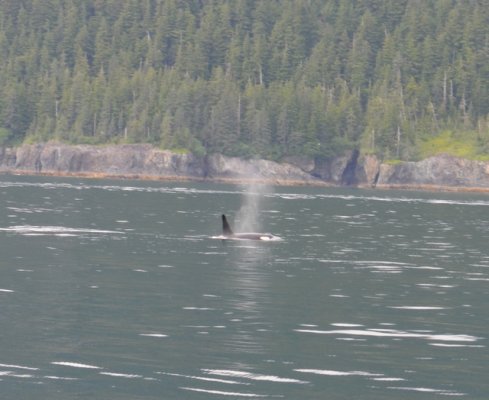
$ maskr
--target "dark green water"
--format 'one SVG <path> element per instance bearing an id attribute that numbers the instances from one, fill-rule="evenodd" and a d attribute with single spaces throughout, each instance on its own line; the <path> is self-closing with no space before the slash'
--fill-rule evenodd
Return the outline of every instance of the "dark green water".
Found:
<path id="1" fill-rule="evenodd" d="M 222 185 L 36 178 L 0 176 L 0 399 L 222 399 L 255 398 L 311 399 L 437 399 L 447 397 L 489 399 L 487 374 L 489 318 L 489 196 L 306 188 L 248 188 Z M 280 235 L 282 241 L 261 243 L 218 240 L 222 212 L 235 224 Z"/>

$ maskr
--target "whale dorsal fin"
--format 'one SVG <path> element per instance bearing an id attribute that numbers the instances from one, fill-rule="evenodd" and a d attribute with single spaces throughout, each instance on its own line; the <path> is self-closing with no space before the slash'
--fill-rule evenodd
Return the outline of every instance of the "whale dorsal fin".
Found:
<path id="1" fill-rule="evenodd" d="M 231 236 L 234 234 L 224 214 L 222 214 L 223 233 L 223 235 L 227 236 Z"/>

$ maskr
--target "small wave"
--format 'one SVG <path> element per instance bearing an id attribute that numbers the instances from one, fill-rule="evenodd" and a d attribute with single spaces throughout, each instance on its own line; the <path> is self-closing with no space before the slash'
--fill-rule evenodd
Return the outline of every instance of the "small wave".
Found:
<path id="1" fill-rule="evenodd" d="M 395 203 L 403 203 L 430 204 L 437 205 L 441 204 L 446 205 L 471 206 L 489 206 L 489 201 L 481 200 L 459 200 L 419 198 L 399 197 L 391 197 L 369 196 L 341 195 L 334 195 L 320 194 L 315 196 L 311 196 L 312 198 L 316 197 L 326 199 L 331 199 L 373 201 Z"/>
<path id="2" fill-rule="evenodd" d="M 29 214 L 40 213 L 49 212 L 62 213 L 62 210 L 58 210 L 43 208 L 36 207 L 28 208 L 8 207 L 7 208 L 7 209 L 17 213 L 25 213 Z"/>
<path id="3" fill-rule="evenodd" d="M 306 373 L 318 375 L 337 376 L 355 376 L 376 377 L 382 377 L 383 374 L 372 373 L 364 371 L 343 371 L 331 370 L 309 369 L 295 369 L 294 371 L 302 373 Z"/>
<path id="4" fill-rule="evenodd" d="M 454 288 L 458 286 L 459 285 L 446 285 L 428 284 L 423 284 L 421 283 L 416 285 L 425 288 Z"/>
<path id="5" fill-rule="evenodd" d="M 404 378 L 386 377 L 374 377 L 372 380 L 376 381 L 387 382 L 404 381 L 406 380 Z"/>
<path id="6" fill-rule="evenodd" d="M 451 390 L 437 389 L 421 387 L 388 387 L 388 389 L 397 390 L 407 391 L 411 391 L 425 393 L 432 393 L 440 395 L 451 396 L 466 396 L 466 394 L 464 393 L 458 392 Z"/>
<path id="7" fill-rule="evenodd" d="M 70 362 L 60 361 L 54 361 L 56 362 L 51 362 L 51 364 L 56 365 L 65 366 L 74 368 L 87 369 L 102 369 L 102 368 L 97 366 L 79 363 Z"/>
<path id="8" fill-rule="evenodd" d="M 27 378 L 35 378 L 35 376 L 30 374 L 18 374 L 11 371 L 0 371 L 0 376 L 6 376 L 10 377 L 26 379 Z"/>
<path id="9" fill-rule="evenodd" d="M 316 197 L 315 195 L 297 194 L 285 194 L 277 193 L 279 194 L 275 194 L 275 196 L 285 200 L 304 200 L 315 199 Z"/>
<path id="10" fill-rule="evenodd" d="M 244 371 L 226 370 L 220 370 L 204 369 L 203 371 L 208 374 L 213 375 L 233 377 L 237 378 L 241 378 L 258 381 L 267 381 L 279 383 L 289 383 L 302 384 L 306 384 L 309 382 L 291 378 L 284 378 L 272 375 L 263 375 Z"/>
<path id="11" fill-rule="evenodd" d="M 307 329 L 295 329 L 296 332 L 303 333 L 308 333 L 326 335 L 338 335 L 361 336 L 381 337 L 390 338 L 416 338 L 436 341 L 449 342 L 475 342 L 482 338 L 463 334 L 436 334 L 404 331 L 389 329 L 371 329 L 363 330 L 357 329 L 331 330 L 327 331 Z"/>
<path id="12" fill-rule="evenodd" d="M 283 241 L 283 238 L 278 236 L 266 234 L 264 234 L 258 239 L 251 239 L 252 240 L 256 242 L 270 242 L 268 241 L 274 242 Z M 241 241 L 245 241 L 247 242 L 251 240 L 248 238 L 244 237 L 239 237 L 220 235 L 216 235 L 214 236 L 210 236 L 210 239 L 219 240 L 226 240 Z"/>
<path id="13" fill-rule="evenodd" d="M 161 338 L 165 338 L 169 336 L 167 334 L 157 333 L 140 333 L 139 336 L 148 337 Z"/>
<path id="14" fill-rule="evenodd" d="M 489 281 L 489 278 L 474 278 L 464 277 L 463 279 L 467 281 Z"/>
<path id="15" fill-rule="evenodd" d="M 72 377 L 68 377 L 50 376 L 44 376 L 45 379 L 55 380 L 68 381 L 76 381 L 80 379 Z"/>
<path id="16" fill-rule="evenodd" d="M 190 375 L 186 375 L 175 373 L 157 372 L 157 374 L 162 375 L 185 378 L 195 380 L 210 382 L 211 382 L 234 385 L 251 385 L 248 383 L 231 380 L 214 378 L 195 376 Z"/>
<path id="17" fill-rule="evenodd" d="M 0 367 L 3 368 L 11 368 L 16 369 L 29 370 L 34 371 L 39 370 L 39 368 L 29 367 L 19 365 L 5 364 L 0 364 Z"/>
<path id="18" fill-rule="evenodd" d="M 133 379 L 143 378 L 143 376 L 135 374 L 114 373 L 112 372 L 101 372 L 98 374 L 102 375 L 114 377 L 118 377 L 122 378 Z"/>
<path id="19" fill-rule="evenodd" d="M 428 343 L 432 346 L 438 347 L 455 348 L 485 348 L 485 346 L 481 345 L 470 345 L 458 344 L 438 343 Z"/>
<path id="20" fill-rule="evenodd" d="M 432 310 L 443 310 L 447 309 L 446 307 L 432 306 L 392 306 L 388 308 L 394 309 L 405 310 L 429 311 Z"/>
<path id="21" fill-rule="evenodd" d="M 180 387 L 180 389 L 190 391 L 212 394 L 226 396 L 240 397 L 257 398 L 262 398 L 271 397 L 268 395 L 263 395 L 251 393 L 231 392 L 222 391 L 214 390 L 210 390 L 198 388 L 184 387 Z M 278 396 L 273 396 L 276 397 Z"/>
<path id="22" fill-rule="evenodd" d="M 6 289 L 0 289 L 0 292 L 7 293 L 14 293 L 14 290 Z"/>
<path id="23" fill-rule="evenodd" d="M 74 236 L 81 234 L 121 234 L 121 232 L 108 230 L 87 229 L 81 228 L 74 228 L 59 226 L 42 226 L 22 225 L 17 226 L 11 226 L 7 228 L 0 228 L 0 232 L 10 232 L 17 233 L 23 235 L 44 235 L 67 236 L 69 235 Z"/>

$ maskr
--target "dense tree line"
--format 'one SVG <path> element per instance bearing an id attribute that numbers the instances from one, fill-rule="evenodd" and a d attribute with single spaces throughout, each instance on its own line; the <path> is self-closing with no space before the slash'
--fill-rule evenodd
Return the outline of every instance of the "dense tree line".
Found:
<path id="1" fill-rule="evenodd" d="M 54 140 L 76 143 L 148 142 L 165 148 L 187 150 L 200 154 L 219 151 L 229 155 L 278 159 L 290 155 L 329 157 L 352 147 L 387 158 L 416 159 L 419 141 L 449 128 L 460 133 L 477 132 L 481 152 L 489 152 L 489 0 L 151 0 L 1 0 L 0 8 L 0 144 Z"/>

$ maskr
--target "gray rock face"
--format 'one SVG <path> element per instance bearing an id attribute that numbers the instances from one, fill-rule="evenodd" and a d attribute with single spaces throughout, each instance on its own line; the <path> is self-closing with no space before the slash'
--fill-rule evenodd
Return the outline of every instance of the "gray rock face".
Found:
<path id="1" fill-rule="evenodd" d="M 316 167 L 311 173 L 326 181 L 330 182 L 336 185 L 367 185 L 374 186 L 378 177 L 380 162 L 374 155 L 362 155 L 357 151 L 349 151 L 343 156 L 332 158 L 316 163 Z"/>
<path id="2" fill-rule="evenodd" d="M 489 163 L 469 160 L 458 158 L 445 154 L 432 157 L 419 162 L 406 162 L 395 165 L 381 164 L 377 183 L 380 185 L 424 185 L 447 186 L 478 187 L 489 187 Z"/>
<path id="3" fill-rule="evenodd" d="M 15 168 L 16 158 L 16 154 L 15 149 L 9 148 L 0 147 L 0 171 L 3 167 L 3 169 L 8 169 Z"/>
<path id="4" fill-rule="evenodd" d="M 247 180 L 285 181 L 310 182 L 319 180 L 297 167 L 287 163 L 280 164 L 275 162 L 263 160 L 244 160 L 239 158 L 227 157 L 217 154 L 206 157 L 197 157 L 189 153 L 180 154 L 158 149 L 146 144 L 97 146 L 85 145 L 66 145 L 54 143 L 25 145 L 15 149 L 0 149 L 0 171 L 20 171 L 28 173 L 67 173 L 100 174 L 120 176 L 140 176 L 168 178 L 205 178 Z"/>
<path id="5" fill-rule="evenodd" d="M 15 150 L 9 149 L 4 149 L 5 156 L 0 158 L 0 169 L 6 170 L 13 168 L 18 171 L 49 173 L 96 173 L 118 175 L 126 175 L 143 174 L 161 176 L 188 176 L 203 177 L 205 174 L 204 161 L 190 154 L 178 154 L 156 149 L 149 145 L 119 145 L 99 146 L 79 145 L 75 146 L 47 143 L 49 144 L 23 145 Z"/>
<path id="6" fill-rule="evenodd" d="M 360 157 L 357 164 L 355 174 L 356 172 L 357 181 L 365 185 L 374 186 L 376 185 L 378 180 L 381 164 L 379 160 L 376 156 L 370 155 L 366 155 Z"/>
<path id="7" fill-rule="evenodd" d="M 336 185 L 341 185 L 343 177 L 344 172 L 351 158 L 351 152 L 350 152 L 344 156 L 337 157 L 319 161 L 316 164 L 312 174 L 325 181 L 330 182 Z"/>
<path id="8" fill-rule="evenodd" d="M 233 157 L 227 157 L 219 154 L 215 154 L 208 157 L 207 172 L 208 170 L 208 177 L 213 178 L 245 179 L 273 181 L 283 181 L 312 182 L 319 180 L 308 173 L 293 165 L 286 163 L 277 163 L 272 161 L 262 160 L 245 160 Z"/>
<path id="9" fill-rule="evenodd" d="M 279 184 L 286 183 L 379 186 L 433 186 L 489 188 L 489 163 L 462 159 L 447 155 L 440 155 L 418 162 L 405 162 L 394 165 L 382 164 L 374 155 L 363 155 L 355 151 L 348 152 L 344 156 L 323 160 L 314 160 L 303 157 L 292 157 L 281 163 L 264 160 L 247 160 L 215 154 L 204 157 L 198 157 L 188 153 L 175 153 L 145 144 L 96 146 L 86 145 L 67 145 L 55 143 L 25 145 L 15 148 L 0 148 L 0 171 L 57 174 L 79 174 L 107 176 L 133 176 L 161 178 L 177 178 L 231 180 L 243 181 L 252 180 Z"/>

